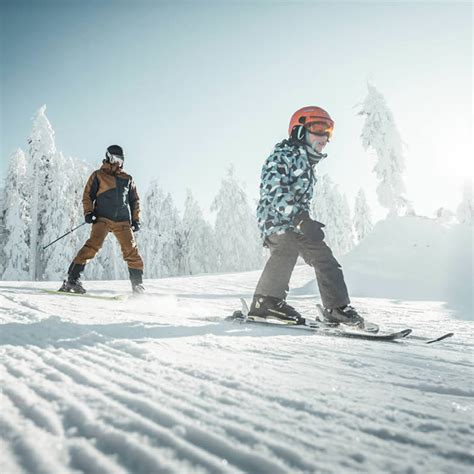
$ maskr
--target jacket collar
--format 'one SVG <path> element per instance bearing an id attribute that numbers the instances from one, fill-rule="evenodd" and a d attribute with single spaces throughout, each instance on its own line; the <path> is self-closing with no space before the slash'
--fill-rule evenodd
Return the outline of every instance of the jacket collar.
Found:
<path id="1" fill-rule="evenodd" d="M 116 175 L 121 174 L 122 170 L 117 164 L 113 164 L 109 163 L 104 160 L 103 159 L 103 163 L 100 169 L 106 173 L 112 175 Z"/>

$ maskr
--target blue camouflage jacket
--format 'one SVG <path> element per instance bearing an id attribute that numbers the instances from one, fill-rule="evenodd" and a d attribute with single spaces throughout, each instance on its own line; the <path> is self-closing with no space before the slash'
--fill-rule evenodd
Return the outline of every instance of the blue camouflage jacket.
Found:
<path id="1" fill-rule="evenodd" d="M 300 233 L 294 222 L 297 215 L 303 211 L 309 212 L 316 178 L 305 149 L 300 145 L 290 139 L 282 141 L 276 145 L 272 153 L 265 161 L 261 172 L 260 198 L 257 208 L 257 219 L 263 241 L 270 235 L 276 233 L 283 233 L 290 230 Z"/>

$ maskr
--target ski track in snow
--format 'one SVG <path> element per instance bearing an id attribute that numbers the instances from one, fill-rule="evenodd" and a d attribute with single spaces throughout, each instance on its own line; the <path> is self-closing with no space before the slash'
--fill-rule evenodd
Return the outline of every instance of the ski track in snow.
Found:
<path id="1" fill-rule="evenodd" d="M 474 422 L 473 418 L 472 321 L 454 319 L 443 303 L 354 298 L 354 303 L 369 319 L 392 331 L 412 327 L 416 337 L 435 337 L 449 331 L 455 332 L 454 338 L 428 346 L 420 339 L 390 343 L 343 339 L 293 331 L 285 328 L 254 327 L 217 321 L 238 307 L 238 297 L 250 298 L 259 272 L 147 281 L 148 294 L 139 300 L 111 301 L 44 294 L 41 288 L 55 288 L 51 283 L 2 282 L 0 286 L 0 350 L 2 390 L 0 395 L 1 473 L 49 473 L 304 473 L 379 472 L 402 473 L 468 473 L 473 465 Z M 288 299 L 305 313 L 314 312 L 315 296 L 296 291 Z M 310 269 L 298 266 L 291 285 L 301 288 L 311 279 Z M 87 282 L 89 290 L 111 295 L 109 282 Z M 127 282 L 114 282 L 117 293 L 129 291 Z"/>

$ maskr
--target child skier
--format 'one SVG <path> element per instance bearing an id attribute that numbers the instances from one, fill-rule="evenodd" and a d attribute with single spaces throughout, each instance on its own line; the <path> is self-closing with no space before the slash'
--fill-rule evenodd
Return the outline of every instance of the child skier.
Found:
<path id="1" fill-rule="evenodd" d="M 270 250 L 271 254 L 257 285 L 249 314 L 250 316 L 264 318 L 269 317 L 300 322 L 303 317 L 285 301 L 292 272 L 296 264 L 298 256 L 302 256 L 306 263 L 314 267 L 322 301 L 325 308 L 326 319 L 351 325 L 363 326 L 363 320 L 356 310 L 351 306 L 341 267 L 324 241 L 323 224 L 312 219 L 309 211 L 316 179 L 312 168 L 328 155 L 321 153 L 331 137 L 335 123 L 326 111 L 318 107 L 310 106 L 298 110 L 291 118 L 289 128 L 289 138 L 277 144 L 272 153 L 265 162 L 262 169 L 260 189 L 260 198 L 257 210 L 258 223 L 264 243 Z"/>
<path id="2" fill-rule="evenodd" d="M 80 280 L 80 276 L 86 265 L 98 252 L 109 232 L 113 233 L 120 244 L 124 260 L 127 261 L 133 293 L 144 293 L 142 278 L 144 265 L 138 250 L 134 235 L 140 228 L 140 203 L 138 193 L 132 177 L 123 171 L 124 156 L 122 148 L 117 145 L 111 145 L 107 149 L 101 168 L 93 172 L 86 184 L 83 195 L 83 205 L 85 222 L 92 225 L 90 237 L 78 253 L 69 267 L 67 279 L 63 283 L 59 291 L 80 293 L 82 294 L 86 292 Z"/>

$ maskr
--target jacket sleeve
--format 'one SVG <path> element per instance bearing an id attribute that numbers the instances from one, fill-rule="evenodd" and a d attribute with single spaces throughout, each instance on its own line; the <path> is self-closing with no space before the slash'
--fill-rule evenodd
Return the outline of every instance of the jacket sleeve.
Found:
<path id="1" fill-rule="evenodd" d="M 262 190 L 265 197 L 266 204 L 271 208 L 271 214 L 276 214 L 279 216 L 278 221 L 290 224 L 295 220 L 296 216 L 299 211 L 298 206 L 295 206 L 295 198 L 291 183 L 291 166 L 290 159 L 279 153 L 274 153 L 265 163 L 262 170 L 261 181 Z"/>
<path id="2" fill-rule="evenodd" d="M 128 195 L 132 218 L 133 221 L 140 222 L 140 212 L 141 214 L 140 205 L 140 200 L 135 183 L 132 178 L 130 186 Z"/>
<path id="3" fill-rule="evenodd" d="M 85 186 L 82 202 L 83 202 L 83 207 L 84 215 L 94 212 L 94 204 L 97 196 L 98 186 L 99 185 L 98 181 L 97 172 L 94 172 L 89 178 Z"/>

